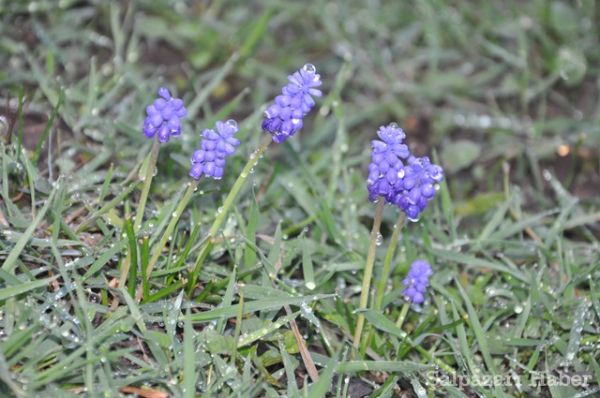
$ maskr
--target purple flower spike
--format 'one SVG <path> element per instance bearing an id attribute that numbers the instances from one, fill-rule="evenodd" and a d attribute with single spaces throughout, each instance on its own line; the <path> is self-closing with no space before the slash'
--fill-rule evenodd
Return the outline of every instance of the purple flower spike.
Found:
<path id="1" fill-rule="evenodd" d="M 408 148 L 404 143 L 405 133 L 394 123 L 380 127 L 377 133 L 380 140 L 373 140 L 371 160 L 367 182 L 370 200 L 374 201 L 380 196 L 388 203 L 396 205 L 406 214 L 408 219 L 412 221 L 417 221 L 429 202 L 435 195 L 444 176 L 443 169 L 439 166 L 431 163 L 428 157 L 418 157 L 412 156 Z"/>
<path id="2" fill-rule="evenodd" d="M 402 179 L 397 182 L 394 188 L 395 192 L 391 201 L 402 209 L 410 221 L 417 221 L 422 213 L 426 208 L 428 203 L 435 195 L 444 176 L 443 169 L 439 166 L 431 163 L 428 157 L 419 157 L 409 156 L 408 163 L 404 168 L 404 175 Z"/>
<path id="3" fill-rule="evenodd" d="M 202 132 L 203 138 L 201 144 L 201 148 L 195 151 L 191 159 L 192 165 L 189 174 L 191 177 L 197 180 L 203 175 L 218 180 L 222 178 L 226 157 L 231 156 L 240 144 L 240 141 L 234 137 L 239 129 L 236 121 L 231 119 L 225 122 L 218 121 L 216 124 L 216 130 L 207 129 Z"/>
<path id="4" fill-rule="evenodd" d="M 429 284 L 429 278 L 432 274 L 432 270 L 431 267 L 427 261 L 418 259 L 413 262 L 408 273 L 406 278 L 402 281 L 405 288 L 403 294 L 406 300 L 412 303 L 421 304 L 425 301 L 425 296 L 427 288 Z"/>
<path id="5" fill-rule="evenodd" d="M 395 187 L 405 175 L 403 159 L 409 158 L 410 154 L 408 148 L 403 142 L 405 137 L 405 132 L 394 123 L 380 127 L 377 133 L 380 140 L 372 140 L 372 153 L 371 162 L 369 166 L 368 187 L 370 200 L 374 201 L 380 196 L 384 197 L 386 201 L 392 203 L 395 191 Z"/>
<path id="6" fill-rule="evenodd" d="M 161 143 L 167 143 L 171 137 L 179 136 L 181 133 L 181 119 L 187 115 L 187 111 L 181 99 L 173 98 L 168 89 L 161 87 L 158 91 L 158 98 L 150 105 L 146 109 L 146 116 L 144 123 L 143 130 L 146 137 L 150 139 L 156 136 Z"/>
<path id="7" fill-rule="evenodd" d="M 321 84 L 320 75 L 316 73 L 316 69 L 314 65 L 310 64 L 306 64 L 299 70 L 288 77 L 288 84 L 283 87 L 282 94 L 276 97 L 274 101 L 266 110 L 262 125 L 263 129 L 273 135 L 273 140 L 277 143 L 283 143 L 288 137 L 292 136 L 302 128 L 303 124 L 303 118 L 308 114 L 315 104 L 313 97 L 321 97 L 322 93 L 318 88 Z"/>

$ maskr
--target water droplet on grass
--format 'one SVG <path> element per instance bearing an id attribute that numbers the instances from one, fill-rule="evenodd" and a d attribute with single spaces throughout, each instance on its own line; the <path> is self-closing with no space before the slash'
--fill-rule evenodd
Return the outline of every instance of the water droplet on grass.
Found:
<path id="1" fill-rule="evenodd" d="M 552 175 L 550 171 L 546 169 L 544 169 L 542 174 L 544 179 L 547 181 L 553 180 L 552 179 Z"/>
<path id="2" fill-rule="evenodd" d="M 522 313 L 524 308 L 523 307 L 522 305 L 518 304 L 514 306 L 514 311 L 516 314 L 520 314 Z"/>

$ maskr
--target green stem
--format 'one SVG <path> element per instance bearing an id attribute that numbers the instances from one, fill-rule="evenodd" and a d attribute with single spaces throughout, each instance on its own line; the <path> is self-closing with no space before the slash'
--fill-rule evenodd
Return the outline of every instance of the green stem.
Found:
<path id="1" fill-rule="evenodd" d="M 375 299 L 372 304 L 372 308 L 376 311 L 380 310 L 382 306 L 387 283 L 389 279 L 391 267 L 391 263 L 394 257 L 398 243 L 400 232 L 404 225 L 405 220 L 405 216 L 403 212 L 401 212 L 397 221 L 394 226 L 393 231 L 388 249 L 387 249 L 381 274 L 376 289 L 376 294 Z M 374 328 L 367 326 L 368 332 L 366 339 L 362 342 L 360 351 L 363 356 L 366 349 L 370 345 L 374 334 Z"/>
<path id="2" fill-rule="evenodd" d="M 358 309 L 362 310 L 367 308 L 368 299 L 373 269 L 376 253 L 377 241 L 379 233 L 385 202 L 383 198 L 379 198 L 374 220 L 370 236 L 370 242 L 363 277 L 361 295 Z M 354 347 L 358 348 L 360 342 L 365 319 L 364 314 L 359 313 L 356 325 L 353 342 Z"/>
<path id="3" fill-rule="evenodd" d="M 218 214 L 213 223 L 209 231 L 208 236 L 200 250 L 188 282 L 187 291 L 188 295 L 191 295 L 196 285 L 198 276 L 205 260 L 213 247 L 213 240 L 218 232 L 242 187 L 246 181 L 248 176 L 272 141 L 271 135 L 267 135 L 262 142 L 258 149 L 253 152 L 244 168 L 232 187 L 224 201 L 222 206 L 218 210 Z"/>
<path id="4" fill-rule="evenodd" d="M 410 307 L 410 303 L 408 302 L 406 302 L 403 306 L 401 310 L 400 314 L 396 323 L 396 326 L 401 329 L 407 314 Z"/>
<path id="5" fill-rule="evenodd" d="M 379 281 L 377 285 L 376 296 L 373 306 L 373 310 L 379 310 L 382 306 L 386 286 L 389 279 L 391 265 L 398 243 L 399 234 L 404 225 L 405 217 L 402 211 L 394 227 L 390 243 L 388 247 L 384 261 L 383 267 Z"/>
<path id="6" fill-rule="evenodd" d="M 159 242 L 154 248 L 152 256 L 146 268 L 145 278 L 149 279 L 153 269 L 162 253 L 163 250 L 167 242 L 172 235 L 175 228 L 182 214 L 192 197 L 198 184 L 198 181 L 190 181 L 186 191 L 172 215 L 170 221 L 165 230 Z"/>
<path id="7" fill-rule="evenodd" d="M 137 232 L 141 225 L 149 192 L 152 181 L 154 175 L 154 171 L 156 166 L 160 144 L 158 140 L 154 140 L 150 153 L 148 155 L 146 165 L 145 174 L 146 175 L 142 176 L 144 183 L 138 206 L 134 224 L 134 231 Z"/>

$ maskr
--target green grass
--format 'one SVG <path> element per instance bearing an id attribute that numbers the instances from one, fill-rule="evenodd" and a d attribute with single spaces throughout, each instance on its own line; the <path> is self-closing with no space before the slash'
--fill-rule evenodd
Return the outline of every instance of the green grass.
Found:
<path id="1" fill-rule="evenodd" d="M 0 397 L 126 396 L 138 392 L 147 396 L 433 397 L 592 397 L 600 395 L 600 194 L 599 29 L 600 7 L 595 1 L 482 2 L 430 0 L 415 2 L 314 1 L 300 2 L 144 2 L 0 1 L 0 229 Z M 439 194 L 419 222 L 403 227 L 393 257 L 385 259 L 399 211 L 385 207 L 372 286 L 378 283 L 384 262 L 390 261 L 391 272 L 381 304 L 364 311 L 369 346 L 363 356 L 352 347 L 362 275 L 375 205 L 367 200 L 366 175 L 371 141 L 379 125 L 399 122 L 416 154 L 433 156 L 448 172 Z M 291 72 L 308 62 L 315 64 L 322 76 L 324 93 L 301 132 L 281 146 L 271 145 L 250 173 L 226 215 L 218 211 L 251 154 L 261 143 L 261 113 Z M 161 147 L 140 230 L 134 227 L 143 186 L 139 170 L 152 145 L 140 132 L 144 109 L 162 84 L 172 89 L 190 106 L 181 137 Z M 203 129 L 231 116 L 239 121 L 241 145 L 220 182 L 202 179 L 185 209 L 177 209 L 187 189 L 189 160 Z M 426 258 L 435 269 L 427 304 L 409 312 L 401 330 L 395 324 L 402 306 L 402 279 L 415 258 Z M 538 373 L 589 376 L 587 386 L 559 385 L 532 387 Z M 189 273 L 204 250 L 198 269 L 199 288 L 189 295 Z M 320 381 L 312 381 L 302 355 L 312 356 Z M 165 247 L 146 279 L 146 271 L 162 238 Z M 490 376 L 522 382 L 480 383 Z M 209 231 L 216 218 L 223 222 L 214 235 Z M 174 211 L 180 219 L 170 231 Z"/>

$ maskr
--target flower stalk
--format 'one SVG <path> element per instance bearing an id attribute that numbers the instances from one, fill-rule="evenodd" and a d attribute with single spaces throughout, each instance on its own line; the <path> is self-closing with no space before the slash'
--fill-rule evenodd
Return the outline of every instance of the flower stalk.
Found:
<path id="1" fill-rule="evenodd" d="M 380 310 L 382 307 L 385 290 L 390 276 L 391 264 L 395 254 L 399 239 L 400 233 L 405 223 L 405 215 L 402 211 L 394 227 L 390 242 L 386 254 L 380 278 L 377 284 L 375 300 L 372 303 L 372 309 L 376 311 Z M 370 345 L 374 334 L 374 329 L 369 327 L 367 336 L 362 343 L 360 351 L 362 356 L 366 350 L 366 348 Z"/>
<path id="2" fill-rule="evenodd" d="M 146 204 L 156 166 L 160 145 L 160 141 L 154 140 L 150 153 L 147 155 L 146 162 L 142 165 L 142 169 L 140 175 L 143 181 L 143 185 L 141 194 L 134 223 L 134 231 L 138 231 L 142 223 Z M 143 169 L 144 165 L 146 169 Z"/>
<path id="3" fill-rule="evenodd" d="M 258 149 L 253 152 L 245 166 L 229 192 L 223 203 L 222 207 L 218 208 L 218 213 L 209 231 L 208 236 L 203 245 L 200 249 L 189 278 L 187 288 L 188 295 L 192 294 L 196 285 L 198 276 L 201 270 L 205 260 L 210 252 L 214 244 L 213 240 L 216 236 L 235 200 L 247 179 L 248 176 L 272 141 L 271 136 L 265 136 Z"/>
<path id="4" fill-rule="evenodd" d="M 384 198 L 379 197 L 377 206 L 370 236 L 370 240 L 365 267 L 363 276 L 360 300 L 358 310 L 363 310 L 367 308 L 369 294 L 376 253 L 377 242 L 379 234 L 385 202 Z M 365 319 L 364 314 L 360 313 L 359 312 L 354 335 L 353 342 L 354 348 L 358 348 L 360 343 Z"/>
<path id="5" fill-rule="evenodd" d="M 406 302 L 402 307 L 398 318 L 396 322 L 396 326 L 400 329 L 401 329 L 407 314 L 410 307 L 410 302 Z"/>
<path id="6" fill-rule="evenodd" d="M 190 181 L 184 194 L 177 207 L 173 213 L 169 222 L 159 242 L 154 248 L 152 256 L 146 268 L 145 278 L 149 278 L 152 272 L 152 271 L 169 239 L 172 235 L 175 228 L 181 216 L 191 199 L 197 187 L 198 183 L 197 181 Z"/>
<path id="7" fill-rule="evenodd" d="M 387 250 L 380 278 L 377 285 L 376 296 L 373 306 L 373 310 L 380 310 L 382 306 L 386 286 L 389 279 L 391 267 L 391 263 L 394 257 L 398 243 L 400 232 L 405 224 L 405 217 L 404 213 L 401 213 L 394 227 L 390 243 Z"/>

